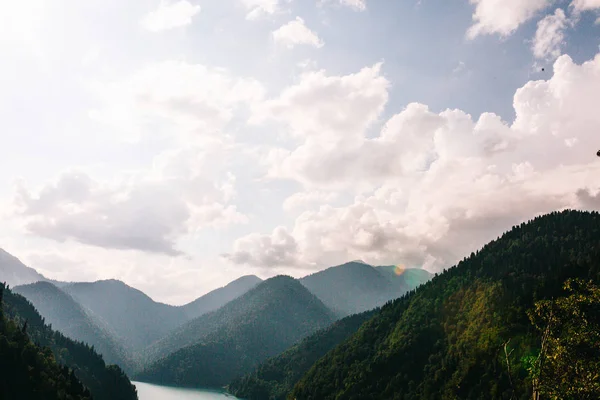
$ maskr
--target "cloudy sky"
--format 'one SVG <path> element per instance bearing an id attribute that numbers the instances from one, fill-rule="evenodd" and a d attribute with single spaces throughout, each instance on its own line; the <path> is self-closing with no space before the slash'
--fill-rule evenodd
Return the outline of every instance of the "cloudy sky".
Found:
<path id="1" fill-rule="evenodd" d="M 440 271 L 516 224 L 542 213 L 565 208 L 600 209 L 600 111 L 600 0 L 128 0 L 5 0 L 0 9 L 0 246 L 47 276 L 63 280 L 120 279 L 159 300 L 179 305 L 247 273 L 265 278 L 282 273 L 299 276 L 356 258 L 375 264 L 400 264 Z"/>

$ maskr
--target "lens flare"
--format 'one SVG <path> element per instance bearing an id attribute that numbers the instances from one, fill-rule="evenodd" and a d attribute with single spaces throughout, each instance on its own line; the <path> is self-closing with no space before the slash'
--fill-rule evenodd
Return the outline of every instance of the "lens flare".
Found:
<path id="1" fill-rule="evenodd" d="M 396 265 L 394 269 L 394 273 L 398 276 L 399 276 L 403 275 L 406 269 L 404 265 L 398 264 L 400 265 Z"/>

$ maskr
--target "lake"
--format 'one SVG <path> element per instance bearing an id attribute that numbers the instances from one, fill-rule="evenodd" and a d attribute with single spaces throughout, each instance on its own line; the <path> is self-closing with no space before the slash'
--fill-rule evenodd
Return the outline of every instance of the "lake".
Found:
<path id="1" fill-rule="evenodd" d="M 236 400 L 236 397 L 228 394 L 214 391 L 171 387 L 162 386 L 138 382 L 131 382 L 136 386 L 139 400 Z"/>

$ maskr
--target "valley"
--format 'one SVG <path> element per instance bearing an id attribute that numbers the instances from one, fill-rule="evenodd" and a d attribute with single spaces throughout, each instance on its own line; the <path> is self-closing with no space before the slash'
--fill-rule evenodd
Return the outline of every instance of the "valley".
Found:
<path id="1" fill-rule="evenodd" d="M 60 348 L 64 346 L 73 356 L 84 349 L 92 357 L 102 357 L 101 365 L 74 373 L 100 400 L 105 396 L 89 374 L 117 373 L 125 381 L 118 391 L 127 390 L 128 380 L 135 380 L 139 400 L 241 398 L 251 400 L 274 399 L 400 398 L 398 394 L 434 399 L 440 393 L 461 398 L 478 398 L 486 393 L 496 393 L 498 398 L 508 398 L 513 390 L 519 399 L 530 398 L 533 386 L 523 359 L 539 353 L 540 333 L 535 329 L 536 308 L 553 298 L 568 296 L 568 288 L 586 288 L 590 304 L 597 307 L 595 286 L 600 282 L 600 214 L 568 211 L 536 218 L 513 229 L 442 273 L 433 276 L 422 270 L 401 269 L 393 266 L 374 267 L 359 261 L 332 267 L 301 279 L 279 276 L 264 280 L 254 276 L 242 277 L 179 308 L 156 302 L 142 292 L 116 280 L 81 283 L 57 283 L 42 277 L 5 254 L 0 265 L 1 280 L 8 278 L 4 293 L 5 316 L 21 327 L 26 321 L 28 334 L 36 343 L 50 347 L 60 365 L 83 365 Z M 592 338 L 600 334 L 596 309 L 582 308 L 580 312 L 588 313 Z M 511 346 L 506 364 L 497 361 L 503 346 Z M 597 343 L 585 341 L 577 344 L 598 352 Z M 121 393 L 111 395 L 125 400 L 133 397 Z M 557 341 L 562 340 L 564 333 L 555 331 Z M 544 379 L 553 380 L 550 370 Z"/>

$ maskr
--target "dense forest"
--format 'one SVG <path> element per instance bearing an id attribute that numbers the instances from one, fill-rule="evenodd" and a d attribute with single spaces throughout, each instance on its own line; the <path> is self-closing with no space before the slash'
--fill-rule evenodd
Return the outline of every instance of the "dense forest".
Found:
<path id="1" fill-rule="evenodd" d="M 169 354 L 148 367 L 135 378 L 139 380 L 157 383 L 204 387 L 220 387 L 225 385 L 237 376 L 250 372 L 257 364 L 283 351 L 301 339 L 331 324 L 335 318 L 317 297 L 312 294 L 296 280 L 290 277 L 278 276 L 265 281 L 247 293 L 218 310 L 193 321 L 174 333 L 160 344 L 170 349 L 183 343 L 195 343 Z"/>
<path id="2" fill-rule="evenodd" d="M 10 321 L 7 326 L 12 326 L 11 340 L 7 343 L 3 340 L 3 345 L 10 349 L 13 341 L 12 346 L 22 346 L 28 351 L 20 356 L 26 358 L 23 364 L 17 359 L 8 363 L 8 367 L 23 365 L 30 367 L 35 367 L 35 363 L 46 365 L 49 370 L 53 370 L 52 363 L 56 361 L 63 376 L 68 376 L 70 380 L 70 385 L 76 389 L 76 380 L 80 381 L 87 389 L 78 395 L 76 390 L 72 398 L 83 398 L 90 393 L 95 400 L 132 400 L 137 399 L 136 390 L 120 367 L 113 365 L 106 365 L 102 357 L 94 349 L 86 344 L 74 341 L 51 329 L 30 302 L 20 295 L 16 294 L 2 284 L 3 298 L 2 304 L 4 317 Z M 58 376 L 54 379 L 52 374 L 46 375 L 40 372 L 39 376 L 30 379 L 39 380 L 39 384 L 45 384 L 46 380 L 60 380 Z M 59 391 L 59 398 L 71 398 Z M 14 333 L 14 329 L 20 330 L 22 334 Z M 4 398 L 27 398 L 20 396 Z M 26 334 L 27 338 L 19 337 Z M 28 341 L 34 344 L 28 346 Z M 39 397 L 45 399 L 54 397 Z M 34 350 L 43 348 L 48 350 Z"/>
<path id="3" fill-rule="evenodd" d="M 600 351 L 598 339 L 600 308 L 597 285 L 600 281 L 600 213 L 565 211 L 542 216 L 518 226 L 419 288 L 385 305 L 377 315 L 363 325 L 358 332 L 319 360 L 298 383 L 290 395 L 293 399 L 335 400 L 354 399 L 531 399 L 534 394 L 543 399 L 599 399 Z"/>
<path id="4" fill-rule="evenodd" d="M 20 327 L 11 320 L 4 317 L 3 309 L 0 305 L 0 399 L 42 400 L 77 400 L 90 399 L 91 395 L 88 391 L 68 368 L 59 366 L 56 361 L 52 352 L 47 348 L 42 348 L 32 343 L 27 333 L 27 325 Z M 0 288 L 0 304 L 1 306 L 4 290 L 3 284 Z"/>
<path id="5" fill-rule="evenodd" d="M 281 354 L 271 358 L 260 364 L 253 372 L 235 380 L 228 385 L 228 390 L 237 397 L 249 400 L 284 400 L 295 384 L 310 368 L 317 360 L 358 330 L 361 325 L 369 319 L 373 317 L 378 310 L 377 309 L 344 318 L 302 340 Z"/>
<path id="6" fill-rule="evenodd" d="M 127 372 L 133 371 L 134 364 L 123 347 L 118 341 L 109 326 L 100 326 L 97 320 L 90 316 L 86 310 L 69 295 L 51 283 L 43 281 L 27 285 L 14 287 L 12 291 L 22 295 L 33 304 L 36 309 L 53 328 L 72 339 L 86 343 L 94 347 L 97 352 L 102 355 L 105 361 L 110 364 L 116 364 L 122 367 Z"/>

